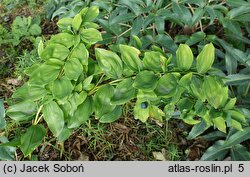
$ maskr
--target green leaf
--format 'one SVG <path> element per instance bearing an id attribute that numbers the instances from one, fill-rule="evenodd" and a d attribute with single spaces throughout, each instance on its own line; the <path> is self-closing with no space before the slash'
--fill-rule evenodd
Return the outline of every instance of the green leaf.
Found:
<path id="1" fill-rule="evenodd" d="M 229 150 L 224 145 L 225 142 L 222 140 L 218 140 L 220 141 L 216 141 L 214 145 L 208 148 L 206 152 L 205 152 L 201 158 L 202 161 L 210 161 L 219 160 L 223 160 L 225 156 L 228 152 Z"/>
<path id="2" fill-rule="evenodd" d="M 177 81 L 178 81 L 175 75 L 169 73 L 167 74 L 166 74 L 160 78 L 158 82 L 156 87 L 155 92 L 158 96 L 163 96 L 167 98 L 167 97 L 171 97 L 175 94 L 177 85 L 178 85 Z"/>
<path id="3" fill-rule="evenodd" d="M 76 58 L 80 60 L 78 61 L 80 61 L 82 65 L 88 65 L 89 52 L 88 51 L 83 43 L 78 44 L 74 49 L 73 49 L 71 54 L 70 57 L 71 58 Z"/>
<path id="4" fill-rule="evenodd" d="M 82 18 L 81 14 L 77 14 L 73 19 L 72 24 L 72 26 L 75 31 L 78 31 L 82 23 Z"/>
<path id="5" fill-rule="evenodd" d="M 79 60 L 76 58 L 71 58 L 67 60 L 64 67 L 65 75 L 68 79 L 73 80 L 75 80 L 76 81 L 83 72 L 83 67 Z"/>
<path id="6" fill-rule="evenodd" d="M 58 137 L 62 131 L 64 127 L 64 116 L 63 112 L 56 102 L 54 101 L 52 101 L 45 105 L 42 111 L 43 113 L 44 119 L 46 122 L 49 128 L 55 137 Z"/>
<path id="7" fill-rule="evenodd" d="M 30 100 L 32 101 L 37 100 L 41 98 L 45 95 L 47 94 L 47 93 L 46 89 L 42 86 L 38 85 L 32 85 L 28 82 L 26 83 L 22 86 L 17 89 L 12 96 L 12 98 L 18 98 L 24 100 Z"/>
<path id="8" fill-rule="evenodd" d="M 111 100 L 111 103 L 115 105 L 121 105 L 126 103 L 130 100 L 134 98 L 135 98 L 136 90 L 130 85 L 133 85 L 133 80 L 130 78 L 126 79 L 125 79 L 118 84 L 114 91 L 114 94 Z"/>
<path id="9" fill-rule="evenodd" d="M 98 62 L 99 65 L 106 75 L 111 78 L 116 79 L 121 77 L 123 69 L 123 65 L 121 60 L 119 56 L 113 52 L 103 49 L 97 48 L 96 47 L 95 52 L 96 58 Z"/>
<path id="10" fill-rule="evenodd" d="M 102 123 L 111 123 L 117 120 L 121 117 L 122 113 L 122 107 L 120 106 L 116 106 L 116 107 L 112 112 L 105 114 L 101 117 L 99 121 Z"/>
<path id="11" fill-rule="evenodd" d="M 7 115 L 12 119 L 16 121 L 22 121 L 31 119 L 35 114 L 37 110 L 37 104 L 32 101 L 27 100 L 22 102 L 9 106 L 9 107 L 6 112 L 6 116 Z"/>
<path id="12" fill-rule="evenodd" d="M 88 44 L 93 44 L 99 41 L 102 41 L 102 37 L 101 33 L 97 30 L 93 28 L 89 28 L 87 29 L 82 29 L 80 33 L 81 39 L 84 42 Z"/>
<path id="13" fill-rule="evenodd" d="M 116 106 L 111 104 L 111 98 L 113 97 L 114 93 L 114 88 L 110 85 L 105 85 L 98 89 L 98 90 L 95 94 L 93 99 L 94 101 L 94 106 L 95 114 L 96 118 L 101 118 L 102 116 L 111 112 L 115 109 Z"/>
<path id="14" fill-rule="evenodd" d="M 10 160 L 10 161 L 14 160 L 16 149 L 16 148 L 9 146 L 5 146 L 1 147 L 1 145 L 3 145 L 2 143 L 6 144 L 7 142 L 8 144 L 8 141 L 6 137 L 4 136 L 0 136 L 0 144 L 1 142 L 0 149 L 0 160 Z"/>
<path id="15" fill-rule="evenodd" d="M 201 52 L 200 53 L 197 57 L 197 61 L 196 66 L 198 72 L 201 73 L 206 73 L 211 67 L 214 61 L 215 53 L 215 49 L 212 43 L 205 45 Z"/>
<path id="16" fill-rule="evenodd" d="M 233 161 L 250 161 L 250 153 L 247 148 L 239 144 L 238 144 L 234 146 L 230 149 L 230 154 Z"/>
<path id="17" fill-rule="evenodd" d="M 218 130 L 222 131 L 222 132 L 226 133 L 226 128 L 225 119 L 222 117 L 217 117 L 212 120 L 214 124 L 215 127 L 219 129 Z"/>
<path id="18" fill-rule="evenodd" d="M 5 128 L 6 124 L 5 117 L 5 113 L 4 102 L 1 98 L 0 101 L 0 130 L 6 129 Z"/>
<path id="19" fill-rule="evenodd" d="M 64 143 L 64 141 L 66 141 L 71 135 L 73 131 L 73 130 L 66 127 L 65 126 L 61 133 L 58 137 L 57 139 L 59 143 Z"/>
<path id="20" fill-rule="evenodd" d="M 236 145 L 244 141 L 249 139 L 250 137 L 250 127 L 246 127 L 248 128 L 243 129 L 243 131 L 238 131 L 228 138 L 225 142 L 224 147 L 228 147 Z"/>
<path id="21" fill-rule="evenodd" d="M 64 18 L 60 19 L 57 23 L 57 26 L 62 30 L 66 30 L 70 28 L 72 24 L 73 19 L 71 18 Z"/>
<path id="22" fill-rule="evenodd" d="M 144 102 L 139 101 L 141 100 L 137 100 L 136 104 L 134 108 L 134 115 L 135 119 L 139 119 L 140 121 L 145 122 L 148 120 L 149 116 L 149 107 L 148 105 L 144 106 L 146 103 Z"/>
<path id="23" fill-rule="evenodd" d="M 193 74 L 191 72 L 189 73 L 188 73 L 181 77 L 181 78 L 178 83 L 178 85 L 182 87 L 183 88 L 187 89 L 187 91 L 189 87 L 188 87 L 190 84 L 191 83 Z"/>
<path id="24" fill-rule="evenodd" d="M 91 22 L 92 21 L 98 16 L 99 12 L 99 7 L 97 6 L 90 6 L 92 7 L 88 8 L 87 12 L 83 15 L 83 21 L 86 22 Z"/>
<path id="25" fill-rule="evenodd" d="M 161 72 L 164 71 L 163 66 L 165 62 L 166 64 L 166 58 L 159 52 L 149 51 L 151 52 L 145 52 L 143 60 L 144 67 L 149 70 L 157 72 Z"/>
<path id="26" fill-rule="evenodd" d="M 155 72 L 144 70 L 146 71 L 139 72 L 136 77 L 134 81 L 133 87 L 137 89 L 139 89 L 145 91 L 153 91 L 156 87 L 158 78 L 157 77 L 154 73 Z"/>
<path id="27" fill-rule="evenodd" d="M 136 71 L 140 71 L 142 68 L 142 63 L 139 57 L 140 53 L 141 52 L 137 49 L 133 47 L 125 45 L 119 45 L 120 50 L 121 54 L 121 57 L 124 62 L 131 70 Z"/>
<path id="28" fill-rule="evenodd" d="M 191 46 L 200 42 L 204 40 L 206 36 L 207 35 L 203 32 L 197 32 L 193 34 L 192 34 L 190 38 L 188 40 L 187 39 L 185 43 L 190 46 Z"/>
<path id="29" fill-rule="evenodd" d="M 193 139 L 200 135 L 210 127 L 203 119 L 201 122 L 193 126 L 193 127 L 189 133 L 187 139 L 191 140 L 192 139 Z"/>
<path id="30" fill-rule="evenodd" d="M 82 124 L 88 120 L 93 111 L 92 101 L 89 96 L 84 102 L 77 107 L 77 109 L 73 115 L 74 116 L 69 117 L 67 124 L 68 128 L 76 128 L 80 126 Z"/>
<path id="31" fill-rule="evenodd" d="M 73 86 L 70 80 L 65 77 L 61 77 L 63 78 L 57 79 L 55 80 L 52 85 L 52 92 L 53 96 L 59 99 L 61 99 L 65 97 L 70 95 L 72 92 L 74 87 Z"/>
<path id="32" fill-rule="evenodd" d="M 205 94 L 206 98 L 208 102 L 209 103 L 216 109 L 220 107 L 223 107 L 226 103 L 228 99 L 228 87 L 224 87 L 224 86 L 221 81 L 217 79 L 212 76 L 206 76 L 203 84 L 202 87 Z"/>
<path id="33" fill-rule="evenodd" d="M 34 24 L 30 26 L 29 31 L 30 35 L 35 36 L 36 36 L 40 35 L 42 31 L 39 25 L 38 24 Z"/>
<path id="34" fill-rule="evenodd" d="M 34 71 L 32 73 L 29 80 L 30 84 L 45 85 L 50 82 L 54 81 L 58 76 L 61 68 L 58 66 L 43 64 L 42 64 Z"/>
<path id="35" fill-rule="evenodd" d="M 26 157 L 32 153 L 41 143 L 44 138 L 46 133 L 46 129 L 41 125 L 32 125 L 27 129 L 26 133 L 21 136 L 21 143 L 20 148 L 24 155 Z"/>
<path id="36" fill-rule="evenodd" d="M 243 82 L 246 81 L 250 81 L 250 75 L 244 74 L 234 74 L 226 76 L 226 81 L 224 82 L 228 85 L 238 85 Z"/>
<path id="37" fill-rule="evenodd" d="M 180 44 L 180 45 L 176 52 L 176 59 L 177 65 L 180 70 L 189 70 L 191 68 L 193 61 L 193 54 L 191 49 L 188 45 L 184 44 Z"/>
<path id="38" fill-rule="evenodd" d="M 157 106 L 151 105 L 149 108 L 149 116 L 154 119 L 160 122 L 164 121 L 163 120 L 162 117 L 165 116 L 165 113 L 159 108 Z"/>
<path id="39" fill-rule="evenodd" d="M 66 59 L 69 53 L 69 49 L 63 45 L 56 43 L 51 43 L 45 47 L 41 54 L 41 58 L 46 61 L 47 60 L 49 60 L 51 58 L 56 58 L 62 60 Z"/>
<path id="40" fill-rule="evenodd" d="M 203 102 L 205 102 L 206 97 L 205 96 L 204 91 L 201 86 L 203 84 L 201 80 L 200 79 L 196 77 L 192 77 L 192 80 L 190 86 L 192 93 Z"/>
<path id="41" fill-rule="evenodd" d="M 246 119 L 244 115 L 238 111 L 234 110 L 228 110 L 226 111 L 229 115 L 230 113 L 231 118 L 237 121 L 242 123 L 246 123 Z"/>
<path id="42" fill-rule="evenodd" d="M 67 33 L 61 33 L 57 34 L 51 37 L 51 40 L 50 38 L 49 43 L 57 43 L 62 45 L 68 48 L 72 47 L 74 45 L 75 39 L 74 35 Z M 44 54 L 45 55 L 44 53 L 42 56 L 42 58 Z"/>

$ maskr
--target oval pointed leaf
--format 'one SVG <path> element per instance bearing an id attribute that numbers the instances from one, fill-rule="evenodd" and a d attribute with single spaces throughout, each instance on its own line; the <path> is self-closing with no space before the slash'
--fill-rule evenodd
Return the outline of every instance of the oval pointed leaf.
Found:
<path id="1" fill-rule="evenodd" d="M 105 114 L 101 117 L 99 121 L 102 123 L 111 123 L 117 120 L 121 117 L 122 113 L 122 107 L 120 106 L 116 106 L 116 107 L 112 112 Z"/>
<path id="2" fill-rule="evenodd" d="M 79 60 L 76 58 L 71 58 L 67 60 L 65 64 L 64 71 L 65 71 L 65 75 L 68 79 L 73 80 L 75 80 L 76 81 L 83 72 L 83 67 Z"/>
<path id="3" fill-rule="evenodd" d="M 48 42 L 51 43 L 57 43 L 62 45 L 68 48 L 72 47 L 74 45 L 75 39 L 74 35 L 67 33 L 61 33 L 57 34 L 51 37 L 50 41 Z M 44 55 L 43 53 L 42 57 Z"/>
<path id="4" fill-rule="evenodd" d="M 120 50 L 121 54 L 121 57 L 124 62 L 131 70 L 136 71 L 140 71 L 142 68 L 142 63 L 139 57 L 139 56 L 141 52 L 137 49 L 133 47 L 125 45 L 119 45 Z"/>
<path id="5" fill-rule="evenodd" d="M 46 129 L 41 125 L 33 125 L 27 129 L 26 133 L 21 136 L 21 143 L 20 148 L 24 155 L 26 157 L 32 153 L 41 143 L 44 138 L 46 133 Z"/>
<path id="6" fill-rule="evenodd" d="M 34 116 L 37 110 L 37 105 L 32 101 L 26 100 L 28 101 L 25 101 L 15 104 L 11 106 L 7 109 L 6 114 L 12 119 L 16 121 L 21 121 L 28 120 Z"/>
<path id="7" fill-rule="evenodd" d="M 66 57 L 67 57 L 69 53 L 69 49 L 63 45 L 56 43 L 52 43 L 48 45 L 47 45 L 44 50 L 43 50 L 41 54 L 41 58 L 46 61 L 47 60 L 51 58 L 56 58 L 62 60 L 66 59 Z"/>
<path id="8" fill-rule="evenodd" d="M 133 87 L 137 89 L 139 89 L 145 91 L 153 91 L 156 87 L 158 78 L 157 77 L 154 73 L 155 72 L 149 71 L 141 71 L 143 72 L 139 72 L 136 77 L 134 81 Z"/>
<path id="9" fill-rule="evenodd" d="M 70 57 L 71 58 L 76 58 L 80 60 L 78 61 L 80 61 L 82 65 L 88 65 L 89 52 L 88 51 L 83 43 L 78 44 L 74 49 L 73 49 L 71 54 Z"/>
<path id="10" fill-rule="evenodd" d="M 55 137 L 58 137 L 63 129 L 64 127 L 64 116 L 63 112 L 56 102 L 52 101 L 45 105 L 42 112 L 43 112 L 44 119 L 48 125 L 49 128 Z"/>
<path id="11" fill-rule="evenodd" d="M 93 28 L 89 28 L 87 29 L 82 29 L 80 34 L 81 38 L 82 41 L 88 44 L 93 44 L 99 41 L 102 41 L 102 37 L 101 33 L 97 30 Z"/>
<path id="12" fill-rule="evenodd" d="M 95 49 L 96 58 L 99 64 L 99 65 L 104 72 L 108 77 L 116 79 L 121 77 L 123 69 L 123 65 L 121 60 L 119 56 L 113 52 L 106 50 L 98 48 Z"/>
<path id="13" fill-rule="evenodd" d="M 132 87 L 130 86 L 133 85 L 133 80 L 130 78 L 126 79 L 123 80 L 123 81 L 118 84 L 114 91 L 114 95 L 111 100 L 111 103 L 115 105 L 121 105 L 127 103 L 127 102 L 135 97 L 136 90 Z"/>
<path id="14" fill-rule="evenodd" d="M 55 80 L 52 85 L 52 93 L 56 98 L 61 99 L 65 97 L 70 95 L 71 94 L 73 90 L 73 86 L 71 82 L 71 81 L 64 77 L 63 78 Z"/>
<path id="15" fill-rule="evenodd" d="M 93 99 L 94 101 L 94 106 L 95 114 L 96 118 L 101 118 L 102 116 L 111 112 L 115 109 L 116 106 L 111 104 L 111 98 L 113 97 L 114 93 L 114 88 L 110 85 L 105 85 L 98 89 L 98 90 L 95 94 Z"/>
<path id="16" fill-rule="evenodd" d="M 159 80 L 155 90 L 156 94 L 160 96 L 169 97 L 173 96 L 175 94 L 178 83 L 177 81 L 178 81 L 176 77 L 172 74 L 167 74 L 163 76 L 159 79 Z"/>
<path id="17" fill-rule="evenodd" d="M 198 73 L 206 73 L 211 67 L 214 61 L 215 55 L 215 49 L 212 43 L 205 45 L 201 52 L 200 53 L 197 57 L 197 61 L 196 66 Z"/>

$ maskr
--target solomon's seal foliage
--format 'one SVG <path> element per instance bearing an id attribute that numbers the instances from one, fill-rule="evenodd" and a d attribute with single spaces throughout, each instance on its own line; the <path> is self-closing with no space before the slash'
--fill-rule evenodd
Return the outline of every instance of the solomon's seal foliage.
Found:
<path id="1" fill-rule="evenodd" d="M 42 141 L 45 135 L 45 130 L 39 120 L 44 119 L 53 135 L 62 143 L 70 136 L 72 131 L 87 121 L 92 115 L 102 123 L 108 123 L 118 120 L 122 115 L 122 105 L 130 102 L 134 103 L 134 117 L 145 123 L 150 118 L 160 122 L 170 118 L 179 113 L 178 118 L 189 124 L 206 128 L 213 126 L 226 133 L 226 127 L 233 127 L 242 131 L 242 125 L 246 125 L 245 117 L 234 107 L 236 98 L 229 98 L 228 91 L 221 78 L 207 74 L 212 66 L 214 58 L 214 46 L 210 44 L 206 45 L 195 61 L 191 49 L 186 45 L 180 45 L 177 51 L 176 58 L 161 51 L 148 51 L 144 52 L 130 46 L 124 45 L 119 45 L 120 53 L 101 48 L 93 49 L 92 45 L 102 40 L 101 34 L 97 29 L 98 25 L 91 21 L 98 16 L 98 8 L 94 6 L 90 8 L 85 8 L 73 18 L 64 18 L 58 21 L 58 25 L 61 31 L 44 44 L 40 42 L 39 49 L 39 54 L 44 63 L 34 65 L 27 70 L 28 81 L 14 93 L 15 104 L 9 107 L 6 114 L 15 121 L 32 121 L 32 125 L 22 137 L 18 145 L 27 157 Z M 30 138 L 30 142 L 22 140 L 30 134 L 35 134 L 40 136 Z"/>

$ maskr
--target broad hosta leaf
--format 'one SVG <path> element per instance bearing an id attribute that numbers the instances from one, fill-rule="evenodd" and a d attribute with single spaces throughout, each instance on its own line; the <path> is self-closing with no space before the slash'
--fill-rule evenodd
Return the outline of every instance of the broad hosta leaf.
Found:
<path id="1" fill-rule="evenodd" d="M 83 103 L 78 106 L 74 114 L 72 115 L 74 116 L 69 117 L 67 124 L 68 128 L 75 128 L 79 126 L 88 120 L 88 119 L 92 113 L 93 111 L 92 101 L 89 96 Z"/>
<path id="2" fill-rule="evenodd" d="M 5 113 L 4 102 L 1 98 L 0 101 L 0 130 L 6 129 L 5 128 L 6 124 L 5 117 Z"/>
<path id="3" fill-rule="evenodd" d="M 36 112 L 37 108 L 37 104 L 32 101 L 26 100 L 28 101 L 25 101 L 15 104 L 11 106 L 7 109 L 6 114 L 12 119 L 16 121 L 21 121 L 28 120 L 34 116 Z"/>
<path id="4" fill-rule="evenodd" d="M 111 123 L 117 120 L 121 117 L 122 113 L 122 107 L 120 106 L 116 106 L 116 107 L 112 112 L 105 114 L 101 117 L 99 121 L 102 123 Z"/>
<path id="5" fill-rule="evenodd" d="M 89 52 L 88 51 L 83 43 L 78 44 L 74 49 L 73 49 L 71 54 L 70 57 L 71 58 L 76 58 L 80 60 L 78 61 L 80 61 L 82 65 L 88 65 Z"/>
<path id="6" fill-rule="evenodd" d="M 149 116 L 149 107 L 147 102 L 142 102 L 139 100 L 138 99 L 134 108 L 134 115 L 135 119 L 139 119 L 140 121 L 145 122 L 148 120 Z"/>
<path id="7" fill-rule="evenodd" d="M 218 140 L 220 141 L 215 142 L 215 144 L 207 149 L 207 150 L 203 155 L 201 158 L 202 161 L 210 161 L 219 160 L 223 160 L 226 154 L 228 153 L 229 149 L 227 148 L 225 148 L 224 143 L 226 143 L 222 140 Z"/>
<path id="8" fill-rule="evenodd" d="M 44 48 L 44 49 L 41 54 L 41 58 L 46 61 L 47 60 L 51 58 L 56 58 L 62 60 L 66 59 L 66 57 L 67 57 L 69 53 L 69 49 L 63 45 L 61 44 L 56 43 L 52 43 L 48 45 Z"/>
<path id="9" fill-rule="evenodd" d="M 75 39 L 74 35 L 67 33 L 61 33 L 57 34 L 51 37 L 50 41 L 48 42 L 51 43 L 57 43 L 63 45 L 68 48 L 72 47 L 74 45 Z M 46 54 L 42 54 L 42 58 L 44 55 Z"/>
<path id="10" fill-rule="evenodd" d="M 145 52 L 143 60 L 144 67 L 149 70 L 157 72 L 159 72 L 163 71 L 163 66 L 165 62 L 166 64 L 166 59 L 160 52 L 156 52 L 153 51 L 149 52 Z"/>
<path id="11" fill-rule="evenodd" d="M 135 97 L 136 91 L 133 87 L 131 87 L 133 84 L 133 80 L 130 78 L 126 79 L 125 79 L 118 84 L 114 91 L 114 94 L 111 100 L 111 103 L 115 105 L 121 105 L 127 103 L 127 102 Z"/>
<path id="12" fill-rule="evenodd" d="M 0 147 L 0 160 L 14 160 L 14 156 L 15 154 L 16 148 L 9 146 L 5 147 L 4 145 L 4 147 Z M 6 137 L 2 136 L 0 136 L 0 143 L 8 143 L 8 141 Z"/>
<path id="13" fill-rule="evenodd" d="M 55 80 L 52 85 L 52 93 L 56 98 L 61 99 L 65 97 L 70 95 L 71 94 L 73 90 L 73 86 L 70 80 L 69 80 L 65 77 L 61 77 L 63 78 L 57 79 Z"/>
<path id="14" fill-rule="evenodd" d="M 224 147 L 227 147 L 236 145 L 250 138 L 250 127 L 246 127 L 248 128 L 243 129 L 243 131 L 238 131 L 227 139 L 225 142 Z"/>
<path id="15" fill-rule="evenodd" d="M 108 77 L 116 79 L 121 77 L 123 69 L 123 65 L 121 60 L 119 56 L 113 52 L 106 50 L 98 48 L 95 49 L 96 58 L 99 64 L 99 65 L 104 72 Z"/>
<path id="16" fill-rule="evenodd" d="M 100 32 L 97 30 L 93 28 L 90 28 L 86 29 L 82 29 L 80 34 L 81 36 L 82 41 L 83 41 L 88 44 L 93 44 L 99 41 L 102 41 L 102 37 Z"/>
<path id="17" fill-rule="evenodd" d="M 21 143 L 20 148 L 26 158 L 29 154 L 30 154 L 40 145 L 42 141 L 45 136 L 46 132 L 46 129 L 41 125 L 33 125 L 27 129 L 26 133 L 21 136 Z"/>
<path id="18" fill-rule="evenodd" d="M 233 161 L 250 161 L 250 153 L 247 148 L 239 144 L 238 144 L 234 146 L 230 149 L 230 154 Z"/>
<path id="19" fill-rule="evenodd" d="M 98 90 L 95 94 L 93 99 L 94 101 L 94 106 L 95 114 L 96 118 L 101 118 L 102 116 L 111 112 L 115 109 L 116 106 L 111 104 L 111 98 L 113 97 L 114 93 L 114 88 L 110 85 L 105 85 L 98 89 Z"/>
<path id="20" fill-rule="evenodd" d="M 45 64 L 55 66 L 62 67 L 65 63 L 65 62 L 59 59 L 53 58 L 51 58 L 47 60 L 46 59 Z"/>
<path id="21" fill-rule="evenodd" d="M 76 81 L 83 72 L 83 67 L 79 60 L 76 58 L 71 58 L 67 60 L 65 64 L 64 71 L 65 71 L 65 75 L 68 79 L 73 80 L 75 80 Z"/>
<path id="22" fill-rule="evenodd" d="M 120 50 L 121 54 L 121 57 L 124 62 L 131 70 L 136 71 L 140 71 L 142 68 L 142 63 L 139 57 L 140 53 L 141 52 L 137 49 L 133 47 L 125 45 L 119 45 Z"/>
<path id="23" fill-rule="evenodd" d="M 63 112 L 56 102 L 52 101 L 45 105 L 42 111 L 44 116 L 44 118 L 46 122 L 47 123 L 49 128 L 55 137 L 58 137 L 63 129 L 64 127 L 64 116 Z"/>
<path id="24" fill-rule="evenodd" d="M 168 73 L 170 74 L 166 74 L 160 78 L 156 87 L 155 91 L 157 95 L 166 97 L 170 97 L 174 95 L 176 91 L 176 88 L 178 84 L 177 81 L 178 81 L 176 77 L 175 76 L 175 75 Z"/>
<path id="25" fill-rule="evenodd" d="M 60 67 L 51 65 L 43 64 L 42 64 L 33 72 L 32 73 L 29 82 L 31 83 L 29 84 L 45 85 L 50 82 L 55 80 L 58 76 L 60 71 Z"/>
<path id="26" fill-rule="evenodd" d="M 136 77 L 134 81 L 133 87 L 144 91 L 153 91 L 156 87 L 158 78 L 157 77 L 154 73 L 155 72 L 149 71 L 145 71 L 147 70 L 140 72 L 139 72 Z"/>
<path id="27" fill-rule="evenodd" d="M 44 94 L 45 96 L 47 92 L 46 90 L 43 86 L 37 85 L 32 85 L 28 83 L 30 82 L 25 83 L 22 87 L 21 87 L 16 90 L 12 96 L 14 98 L 18 98 L 24 100 L 37 100 L 44 96 Z"/>
<path id="28" fill-rule="evenodd" d="M 197 61 L 196 66 L 198 72 L 200 73 L 204 73 L 208 71 L 211 67 L 214 61 L 215 53 L 215 49 L 212 43 L 205 45 L 201 52 L 200 53 L 197 57 Z"/>

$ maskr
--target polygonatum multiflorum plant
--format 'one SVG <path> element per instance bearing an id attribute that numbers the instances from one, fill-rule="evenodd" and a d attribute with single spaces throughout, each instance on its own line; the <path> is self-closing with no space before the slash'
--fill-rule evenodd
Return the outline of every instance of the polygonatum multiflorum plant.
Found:
<path id="1" fill-rule="evenodd" d="M 45 124 L 61 144 L 70 136 L 72 132 L 87 121 L 91 117 L 97 119 L 102 123 L 110 123 L 122 117 L 123 105 L 129 103 L 133 105 L 134 118 L 146 123 L 149 118 L 159 122 L 173 118 L 178 118 L 189 124 L 194 125 L 203 123 L 208 127 L 213 126 L 225 133 L 228 126 L 241 130 L 246 123 L 245 118 L 235 107 L 236 98 L 229 98 L 228 87 L 224 85 L 222 78 L 215 76 L 210 72 L 215 56 L 214 52 L 215 48 L 212 43 L 205 45 L 195 60 L 189 45 L 181 44 L 176 53 L 176 57 L 166 54 L 159 49 L 155 50 L 141 51 L 134 47 L 126 45 L 119 45 L 119 52 L 96 47 L 95 43 L 102 40 L 102 34 L 97 30 L 98 25 L 91 21 L 98 16 L 99 9 L 95 6 L 84 9 L 73 18 L 64 18 L 58 21 L 58 26 L 61 31 L 44 44 L 40 42 L 38 52 L 44 63 L 35 64 L 26 70 L 29 80 L 13 94 L 15 104 L 11 105 L 7 111 L 7 115 L 12 119 L 18 122 L 31 122 L 32 124 L 21 137 L 17 145 L 27 157 L 36 148 L 41 144 L 46 134 Z"/>

